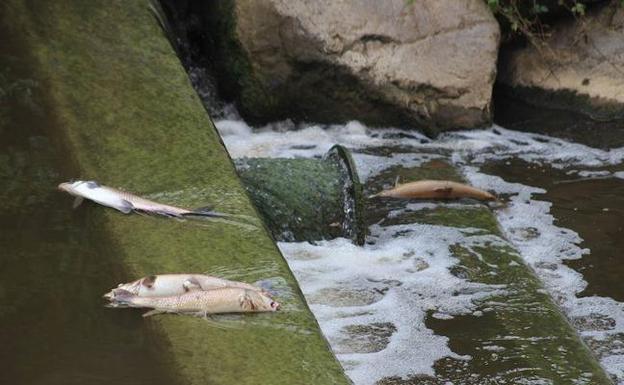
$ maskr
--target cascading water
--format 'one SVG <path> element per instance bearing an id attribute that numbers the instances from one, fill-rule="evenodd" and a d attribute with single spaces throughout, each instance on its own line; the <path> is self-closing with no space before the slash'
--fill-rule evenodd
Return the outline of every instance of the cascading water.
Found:
<path id="1" fill-rule="evenodd" d="M 494 236 L 484 237 L 475 230 L 417 223 L 390 225 L 392 218 L 402 214 L 458 204 L 452 203 L 392 203 L 382 216 L 369 223 L 370 235 L 365 246 L 360 247 L 343 238 L 320 242 L 280 243 L 280 247 L 296 276 L 308 301 L 333 349 L 355 384 L 392 383 L 401 379 L 416 378 L 424 381 L 451 380 L 455 383 L 473 383 L 470 378 L 458 379 L 441 368 L 440 360 L 452 360 L 454 369 L 470 361 L 472 357 L 453 352 L 445 335 L 437 335 L 429 326 L 429 320 L 441 320 L 481 315 L 475 304 L 499 293 L 504 287 L 474 283 L 452 271 L 458 260 L 450 251 L 455 244 L 475 251 L 481 245 L 508 241 Z M 215 122 L 232 157 L 319 157 L 337 142 L 353 150 L 361 180 L 372 190 L 382 188 L 377 177 L 393 167 L 410 168 L 432 161 L 445 160 L 455 165 L 473 185 L 496 192 L 509 202 L 495 212 L 504 234 L 520 252 L 525 262 L 534 269 L 549 293 L 561 307 L 599 358 L 602 365 L 619 383 L 624 383 L 624 304 L 608 297 L 578 297 L 586 284 L 582 273 L 567 267 L 565 261 L 581 258 L 590 251 L 579 246 L 582 240 L 575 231 L 557 226 L 550 210 L 552 203 L 535 198 L 544 189 L 524 184 L 507 182 L 504 175 L 485 174 L 481 169 L 493 162 L 505 162 L 518 159 L 530 164 L 547 164 L 575 176 L 599 176 L 603 178 L 620 178 L 624 167 L 624 147 L 605 151 L 541 135 L 517 132 L 497 127 L 477 131 L 448 133 L 433 141 L 415 132 L 394 129 L 372 129 L 353 121 L 344 125 L 325 126 L 279 122 L 254 131 L 230 111 L 230 117 Z M 492 342 L 480 347 L 493 357 L 502 356 L 505 346 Z M 546 378 L 526 375 L 523 383 L 537 384 L 550 383 Z M 511 374 L 507 371 L 487 378 L 494 381 L 508 381 Z M 580 375 L 574 383 L 591 384 L 591 378 Z M 581 329 L 574 320 L 585 320 Z M 514 368 L 518 373 L 532 368 Z M 502 341 L 513 336 L 500 336 Z"/>
<path id="2" fill-rule="evenodd" d="M 567 345 L 547 336 L 523 338 L 521 330 L 545 325 L 524 324 L 521 316 L 508 320 L 516 334 L 496 334 L 496 328 L 487 340 L 469 340 L 492 325 L 490 314 L 507 312 L 517 305 L 539 313 L 542 308 L 513 297 L 513 285 L 473 282 L 470 267 L 460 262 L 462 252 L 495 271 L 487 247 L 505 254 L 512 246 L 520 252 L 520 258 L 535 271 L 546 291 L 562 309 L 604 367 L 619 384 L 624 384 L 624 304 L 609 296 L 582 296 L 586 283 L 582 263 L 591 251 L 581 245 L 582 237 L 574 231 L 560 226 L 551 212 L 555 203 L 540 198 L 546 189 L 531 182 L 536 169 L 546 164 L 573 178 L 611 178 L 624 196 L 624 148 L 601 150 L 542 135 L 518 132 L 496 127 L 484 130 L 448 133 L 434 141 L 413 131 L 368 128 L 357 122 L 328 126 L 279 122 L 254 130 L 239 118 L 233 108 L 204 98 L 232 158 L 255 157 L 309 158 L 322 156 L 336 143 L 352 150 L 360 178 L 369 194 L 391 186 L 395 176 L 423 166 L 436 168 L 438 163 L 451 163 L 471 184 L 498 193 L 507 203 L 494 211 L 499 222 L 472 226 L 470 215 L 484 213 L 484 205 L 471 202 L 451 203 L 379 202 L 369 205 L 367 243 L 361 247 L 344 238 L 315 242 L 279 242 L 279 246 L 294 273 L 330 345 L 355 384 L 503 384 L 598 383 L 589 372 L 574 372 L 575 362 L 565 361 Z M 174 22 L 182 29 L 183 59 L 199 95 L 215 95 L 211 83 L 198 68 L 203 68 L 184 40 L 192 34 L 193 27 Z M 420 221 L 438 210 L 466 210 L 463 226 L 452 227 L 444 220 Z M 512 181 L 507 180 L 507 165 L 519 161 L 529 166 Z M 536 365 L 549 368 L 543 371 L 525 363 L 527 354 L 541 359 Z M 611 206 L 611 213 L 624 212 L 624 201 Z M 581 265 L 573 270 L 567 262 L 580 259 Z M 560 362 L 545 347 L 559 351 Z M 512 254 L 506 263 L 519 266 Z"/>

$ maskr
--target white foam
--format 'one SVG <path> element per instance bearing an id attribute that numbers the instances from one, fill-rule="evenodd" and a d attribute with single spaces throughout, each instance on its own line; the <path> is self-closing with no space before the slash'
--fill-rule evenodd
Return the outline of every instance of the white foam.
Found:
<path id="1" fill-rule="evenodd" d="M 497 216 L 505 235 L 517 248 L 526 262 L 532 266 L 550 294 L 571 319 L 585 318 L 590 319 L 608 319 L 613 321 L 612 327 L 607 330 L 599 326 L 593 327 L 589 326 L 579 331 L 583 337 L 599 340 L 607 340 L 611 337 L 616 337 L 616 342 L 603 346 L 599 354 L 600 361 L 607 371 L 615 376 L 619 384 L 624 384 L 624 364 L 619 347 L 622 343 L 621 336 L 624 331 L 624 304 L 611 298 L 593 296 L 578 298 L 577 295 L 584 290 L 587 284 L 582 275 L 564 264 L 566 260 L 580 259 L 591 250 L 579 246 L 583 239 L 575 232 L 555 225 L 555 219 L 550 213 L 551 203 L 533 199 L 532 194 L 545 192 L 542 189 L 506 182 L 499 177 L 482 174 L 475 167 L 465 166 L 464 171 L 469 181 L 477 187 L 493 190 L 502 193 L 514 194 L 506 208 L 498 211 Z"/>
<path id="2" fill-rule="evenodd" d="M 254 130 L 241 120 L 223 119 L 215 122 L 232 157 L 306 157 L 323 155 L 332 145 L 339 143 L 353 149 L 372 147 L 405 146 L 421 150 L 447 150 L 470 155 L 475 163 L 493 159 L 506 159 L 514 157 L 530 162 L 547 163 L 554 167 L 585 166 L 589 167 L 619 164 L 624 161 L 624 147 L 603 150 L 543 135 L 509 130 L 495 125 L 485 130 L 457 131 L 443 134 L 435 142 L 416 132 L 392 128 L 369 128 L 356 121 L 352 121 L 344 125 L 322 125 L 306 124 L 296 125 L 289 121 L 273 123 Z M 312 149 L 298 149 L 292 147 L 316 146 Z"/>
<path id="3" fill-rule="evenodd" d="M 452 318 L 452 315 L 472 313 L 475 308 L 474 301 L 499 292 L 501 288 L 466 281 L 450 274 L 449 268 L 457 262 L 449 249 L 451 245 L 460 244 L 470 247 L 497 240 L 471 234 L 458 229 L 439 226 L 413 224 L 385 227 L 371 226 L 371 237 L 375 244 L 359 247 L 342 238 L 319 242 L 315 245 L 308 243 L 280 243 L 279 247 L 287 259 L 323 331 L 352 380 L 357 384 L 372 384 L 384 377 L 398 376 L 403 377 L 419 374 L 434 375 L 433 365 L 436 360 L 445 357 L 469 359 L 452 352 L 447 345 L 447 338 L 435 335 L 424 323 L 426 313 L 431 310 L 441 318 Z M 342 352 L 341 342 L 349 338 L 344 329 L 350 325 L 370 325 L 377 323 L 390 323 L 396 328 L 387 345 L 378 352 Z M 375 292 L 384 292 L 380 296 L 364 301 L 359 299 Z M 330 294 L 333 289 L 340 294 L 339 300 Z M 347 294 L 344 289 L 362 294 Z M 344 298 L 353 298 L 352 304 Z M 420 267 L 414 269 L 416 262 Z"/>
<path id="4" fill-rule="evenodd" d="M 606 330 L 586 328 L 579 331 L 585 337 L 608 342 L 600 350 L 600 363 L 624 385 L 624 351 L 620 351 L 617 344 L 608 345 L 609 340 L 624 332 L 624 304 L 609 298 L 598 297 L 576 298 L 586 285 L 582 275 L 564 264 L 565 260 L 581 258 L 590 251 L 579 246 L 582 240 L 577 233 L 557 226 L 550 212 L 551 204 L 533 197 L 546 191 L 540 188 L 507 182 L 500 177 L 483 174 L 478 167 L 487 161 L 517 158 L 532 163 L 545 163 L 557 168 L 575 168 L 574 173 L 582 177 L 608 176 L 607 172 L 595 168 L 623 163 L 624 148 L 602 150 L 542 135 L 518 132 L 495 126 L 489 129 L 448 133 L 433 141 L 411 131 L 368 128 L 357 122 L 334 126 L 303 125 L 281 122 L 254 130 L 241 121 L 231 119 L 215 122 L 232 157 L 320 157 L 335 144 L 342 144 L 353 150 L 361 179 L 365 180 L 392 166 L 413 167 L 433 158 L 446 157 L 461 169 L 472 185 L 512 196 L 507 207 L 497 211 L 498 219 L 505 234 L 542 280 L 547 290 L 570 317 L 607 317 L 613 320 L 613 328 Z M 297 277 L 325 334 L 336 351 L 347 372 L 357 385 L 369 384 L 384 376 L 406 376 L 416 374 L 431 374 L 434 361 L 445 356 L 460 358 L 449 350 L 446 337 L 438 336 L 424 326 L 424 312 L 433 311 L 441 318 L 474 311 L 472 301 L 480 295 L 488 295 L 483 286 L 470 296 L 449 296 L 450 289 L 470 284 L 451 275 L 447 269 L 455 262 L 448 252 L 449 242 L 475 243 L 479 232 L 414 224 L 400 227 L 372 227 L 375 245 L 358 247 L 343 239 L 321 242 L 315 245 L 304 243 L 280 243 L 280 247 Z M 345 337 L 343 326 L 390 322 L 397 328 L 382 351 L 362 353 L 347 352 L 339 346 Z M 354 306 L 345 306 L 345 301 L 331 305 L 317 299 L 331 292 L 331 288 L 345 288 L 354 292 L 339 293 L 336 297 L 354 299 Z M 401 285 L 388 287 L 383 296 L 368 295 L 381 280 L 401 281 Z M 371 155 L 362 151 L 376 147 L 400 147 L 401 151 L 388 156 Z M 404 211 L 432 208 L 433 204 L 413 204 L 389 215 L 397 215 Z M 624 171 L 611 174 L 624 180 Z M 409 294 L 422 293 L 419 297 Z"/>

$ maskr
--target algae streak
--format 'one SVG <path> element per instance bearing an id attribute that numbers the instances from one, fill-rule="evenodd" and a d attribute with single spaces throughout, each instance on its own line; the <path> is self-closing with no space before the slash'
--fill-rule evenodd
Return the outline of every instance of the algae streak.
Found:
<path id="1" fill-rule="evenodd" d="M 69 177 L 96 180 L 172 204 L 193 207 L 211 204 L 219 211 L 258 217 L 236 176 L 233 166 L 172 48 L 163 34 L 147 1 L 86 2 L 74 0 L 27 2 L 8 0 L 0 7 L 3 23 L 13 36 L 19 36 L 32 68 L 31 78 L 35 79 L 46 93 L 46 114 L 55 121 L 47 127 L 57 152 L 68 151 L 75 176 L 60 172 L 58 180 Z M 183 384 L 347 384 L 342 370 L 330 351 L 305 303 L 287 266 L 259 220 L 256 227 L 242 227 L 220 222 L 181 222 L 133 215 L 127 216 L 96 205 L 86 205 L 78 210 L 85 220 L 67 224 L 79 231 L 99 235 L 66 242 L 97 240 L 87 245 L 99 259 L 121 262 L 127 279 L 163 272 L 210 272 L 248 281 L 271 277 L 286 284 L 280 299 L 284 310 L 276 314 L 235 318 L 242 328 L 227 330 L 214 328 L 200 318 L 164 316 L 132 324 L 159 336 L 145 342 L 166 348 L 163 360 Z M 109 317 L 138 317 L 139 314 L 116 312 Z M 118 275 L 110 276 L 110 288 L 117 283 Z M 88 299 L 97 303 L 100 299 L 95 296 Z"/>

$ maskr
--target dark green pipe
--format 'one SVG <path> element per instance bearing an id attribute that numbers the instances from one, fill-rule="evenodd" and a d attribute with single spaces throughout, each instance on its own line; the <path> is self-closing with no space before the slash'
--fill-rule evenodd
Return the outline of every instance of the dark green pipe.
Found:
<path id="1" fill-rule="evenodd" d="M 348 150 L 342 146 L 336 144 L 322 159 L 246 158 L 236 160 L 236 167 L 242 180 L 275 239 L 285 241 L 300 241 L 326 239 L 345 237 L 351 239 L 358 244 L 364 244 L 365 231 L 362 219 L 362 188 L 357 175 L 354 163 Z"/>

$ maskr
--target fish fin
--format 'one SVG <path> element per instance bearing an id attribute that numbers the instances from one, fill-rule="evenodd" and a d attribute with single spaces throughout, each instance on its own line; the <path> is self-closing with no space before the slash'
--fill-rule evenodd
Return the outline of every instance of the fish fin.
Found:
<path id="1" fill-rule="evenodd" d="M 121 203 L 117 208 L 117 209 L 125 214 L 127 214 L 131 213 L 134 209 L 134 207 L 131 202 L 127 201 L 128 200 L 121 199 Z"/>
<path id="2" fill-rule="evenodd" d="M 400 186 L 399 180 L 400 182 L 400 177 L 398 174 L 395 179 L 394 186 L 396 188 Z"/>
<path id="3" fill-rule="evenodd" d="M 72 207 L 74 209 L 75 209 L 81 205 L 83 203 L 84 199 L 83 197 L 76 197 L 74 200 Z"/>
<path id="4" fill-rule="evenodd" d="M 167 313 L 167 311 L 155 309 L 154 309 L 142 314 L 142 317 L 146 318 L 154 315 Z"/>
<path id="5" fill-rule="evenodd" d="M 216 217 L 228 217 L 229 215 L 227 214 L 214 211 L 212 207 L 208 206 L 204 207 L 202 207 L 189 211 L 191 212 L 180 214 L 183 216 L 195 216 Z"/>
<path id="6" fill-rule="evenodd" d="M 202 290 L 202 288 L 197 279 L 193 278 L 189 278 L 183 282 L 183 287 L 185 291 L 186 292 L 198 290 Z"/>

